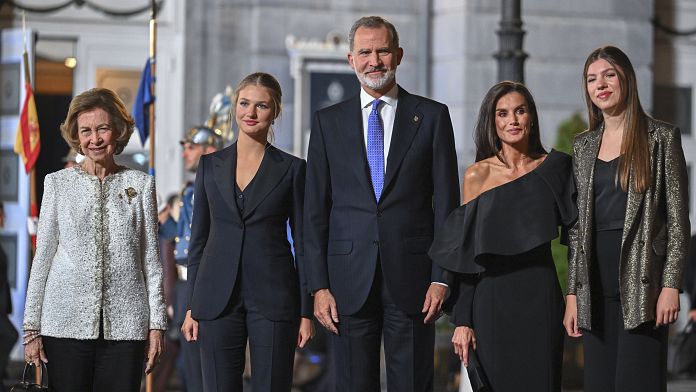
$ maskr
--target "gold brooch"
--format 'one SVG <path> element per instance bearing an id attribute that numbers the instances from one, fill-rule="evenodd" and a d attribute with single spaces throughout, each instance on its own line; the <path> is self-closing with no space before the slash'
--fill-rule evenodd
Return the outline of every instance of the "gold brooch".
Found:
<path id="1" fill-rule="evenodd" d="M 128 203 L 131 204 L 131 200 L 137 196 L 137 191 L 132 187 L 128 187 L 130 188 L 125 189 L 125 193 L 128 198 Z"/>

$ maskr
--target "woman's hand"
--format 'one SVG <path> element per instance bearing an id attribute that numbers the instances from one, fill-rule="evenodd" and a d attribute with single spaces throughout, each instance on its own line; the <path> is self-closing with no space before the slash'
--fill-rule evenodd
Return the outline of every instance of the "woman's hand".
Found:
<path id="1" fill-rule="evenodd" d="M 37 369 L 41 366 L 41 362 L 47 363 L 48 361 L 43 348 L 42 339 L 39 335 L 30 342 L 26 344 L 24 348 L 25 362 L 34 364 Z"/>
<path id="2" fill-rule="evenodd" d="M 198 322 L 191 317 L 191 310 L 187 310 L 185 318 L 181 328 L 181 331 L 184 337 L 188 342 L 193 341 L 197 341 L 198 335 Z"/>
<path id="3" fill-rule="evenodd" d="M 297 347 L 302 348 L 314 337 L 315 333 L 314 325 L 312 320 L 307 318 L 301 318 L 300 326 L 298 336 L 297 343 Z"/>
<path id="4" fill-rule="evenodd" d="M 563 324 L 567 333 L 571 337 L 579 337 L 583 335 L 579 330 L 577 320 L 577 299 L 576 295 L 567 295 L 566 298 L 565 314 L 563 320 Z"/>
<path id="5" fill-rule="evenodd" d="M 453 345 L 455 353 L 459 356 L 460 360 L 464 363 L 464 366 L 468 366 L 468 354 L 469 344 L 473 345 L 473 349 L 476 350 L 476 341 L 474 331 L 472 328 L 465 326 L 456 327 L 451 341 Z"/>
<path id="6" fill-rule="evenodd" d="M 679 300 L 679 294 L 678 289 L 673 288 L 663 287 L 658 298 L 656 310 L 656 322 L 655 326 L 658 327 L 664 325 L 670 324 L 676 321 L 680 309 Z"/>
<path id="7" fill-rule="evenodd" d="M 148 374 L 152 372 L 155 366 L 159 362 L 159 358 L 162 352 L 164 343 L 164 331 L 160 330 L 152 329 L 149 333 L 146 350 L 146 364 L 145 373 Z"/>

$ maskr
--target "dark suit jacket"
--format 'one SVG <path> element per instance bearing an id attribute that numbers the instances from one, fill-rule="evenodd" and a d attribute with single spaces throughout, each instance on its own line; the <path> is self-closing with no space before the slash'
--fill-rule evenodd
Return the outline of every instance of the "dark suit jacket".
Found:
<path id="1" fill-rule="evenodd" d="M 360 100 L 360 96 L 316 112 L 309 143 L 305 209 L 305 248 L 307 261 L 309 289 L 313 291 L 327 287 L 333 292 L 340 314 L 353 314 L 360 309 L 368 297 L 375 275 L 379 255 L 384 281 L 393 299 L 399 308 L 409 314 L 420 314 L 427 289 L 432 281 L 442 281 L 442 270 L 431 262 L 427 254 L 435 231 L 459 202 L 457 163 L 451 120 L 447 107 L 440 103 L 410 94 L 400 87 L 390 149 L 387 158 L 384 188 L 379 203 L 375 199 L 366 156 Z"/>
<path id="2" fill-rule="evenodd" d="M 656 304 L 662 287 L 681 288 L 690 235 L 690 225 L 688 211 L 688 177 L 679 129 L 669 124 L 650 118 L 648 122 L 648 138 L 650 154 L 651 184 L 645 193 L 637 193 L 629 186 L 622 241 L 619 280 L 624 329 L 632 329 L 645 322 L 655 320 Z M 591 258 L 593 254 L 594 212 L 594 170 L 601 143 L 604 126 L 577 135 L 573 144 L 574 156 L 574 173 L 577 189 L 578 221 L 569 229 L 568 293 L 577 295 L 578 327 L 591 330 L 592 322 L 590 272 Z"/>
<path id="3" fill-rule="evenodd" d="M 244 215 L 240 214 L 235 198 L 236 143 L 220 151 L 201 157 L 194 187 L 194 207 L 188 264 L 189 307 L 195 320 L 212 320 L 219 316 L 229 302 L 235 286 L 243 279 L 253 302 L 264 316 L 271 320 L 291 320 L 312 314 L 311 302 L 304 279 L 302 241 L 301 235 L 305 174 L 306 166 L 305 161 L 269 146 L 254 180 L 255 184 L 251 194 L 247 194 Z M 288 219 L 292 230 L 295 252 L 294 260 L 287 237 Z M 237 278 L 241 263 L 242 276 Z"/>

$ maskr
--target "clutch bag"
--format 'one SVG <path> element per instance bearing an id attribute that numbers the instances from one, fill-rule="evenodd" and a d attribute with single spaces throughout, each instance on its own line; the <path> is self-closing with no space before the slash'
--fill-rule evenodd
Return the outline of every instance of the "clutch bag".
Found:
<path id="1" fill-rule="evenodd" d="M 468 356 L 468 366 L 466 367 L 470 383 L 473 391 L 476 392 L 490 392 L 491 390 L 490 384 L 486 376 L 483 368 L 480 362 L 476 352 L 470 346 Z"/>

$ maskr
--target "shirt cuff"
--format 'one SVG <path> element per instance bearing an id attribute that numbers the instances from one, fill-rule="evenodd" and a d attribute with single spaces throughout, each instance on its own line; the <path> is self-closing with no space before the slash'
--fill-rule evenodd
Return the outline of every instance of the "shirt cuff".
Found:
<path id="1" fill-rule="evenodd" d="M 447 288 L 449 287 L 446 283 L 440 282 L 431 282 L 431 284 L 435 284 L 443 286 Z"/>

